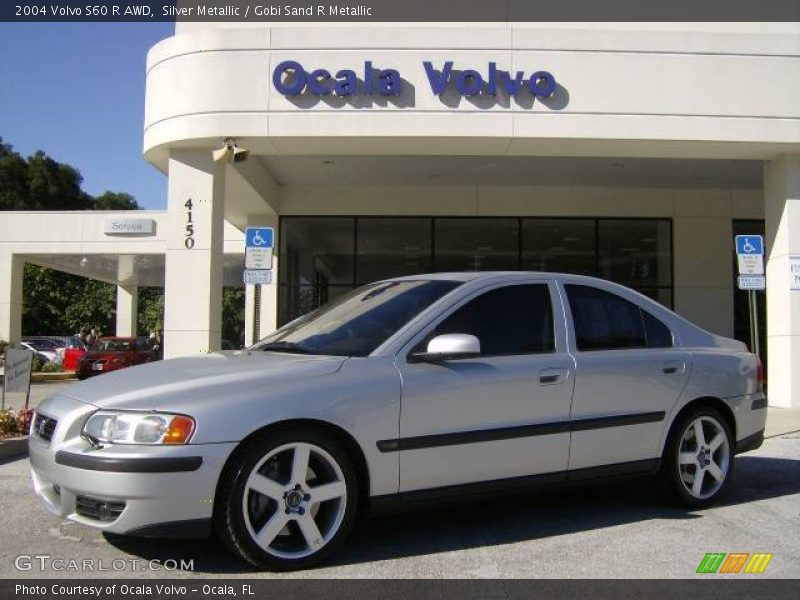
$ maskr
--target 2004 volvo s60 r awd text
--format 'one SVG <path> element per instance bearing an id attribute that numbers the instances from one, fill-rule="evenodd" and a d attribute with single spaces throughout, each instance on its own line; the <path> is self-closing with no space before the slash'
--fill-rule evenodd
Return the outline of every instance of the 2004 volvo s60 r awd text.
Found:
<path id="1" fill-rule="evenodd" d="M 347 536 L 359 511 L 490 491 L 501 494 L 529 484 L 564 483 L 621 475 L 657 474 L 675 499 L 700 507 L 717 499 L 731 479 L 735 454 L 761 445 L 766 415 L 760 363 L 741 343 L 705 332 L 647 297 L 613 283 L 582 276 L 516 272 L 419 275 L 366 285 L 287 325 L 247 350 L 173 359 L 128 369 L 78 384 L 45 400 L 37 410 L 29 442 L 35 492 L 48 512 L 112 533 L 152 536 L 217 535 L 238 555 L 259 567 L 277 569 L 305 568 L 328 556 Z"/>

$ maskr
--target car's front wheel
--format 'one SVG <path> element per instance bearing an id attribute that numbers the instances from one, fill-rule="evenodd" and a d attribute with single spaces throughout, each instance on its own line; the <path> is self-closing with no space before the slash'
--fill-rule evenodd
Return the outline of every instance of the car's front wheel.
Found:
<path id="1" fill-rule="evenodd" d="M 216 505 L 215 528 L 224 543 L 245 560 L 261 568 L 280 570 L 307 568 L 323 560 L 342 542 L 352 528 L 358 506 L 358 482 L 351 460 L 341 445 L 332 437 L 313 430 L 287 431 L 268 433 L 249 442 L 234 456 L 220 483 Z"/>
<path id="2" fill-rule="evenodd" d="M 672 430 L 665 453 L 662 470 L 662 477 L 674 497 L 681 502 L 690 506 L 701 507 L 710 505 L 724 493 L 731 479 L 734 464 L 733 437 L 730 427 L 724 417 L 715 409 L 702 407 L 684 415 Z"/>

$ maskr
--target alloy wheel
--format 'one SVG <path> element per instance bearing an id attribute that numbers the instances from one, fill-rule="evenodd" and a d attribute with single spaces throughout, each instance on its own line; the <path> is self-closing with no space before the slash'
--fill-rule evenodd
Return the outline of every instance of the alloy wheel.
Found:
<path id="1" fill-rule="evenodd" d="M 330 453 L 315 444 L 304 442 L 295 442 L 279 446 L 268 453 L 254 466 L 247 479 L 242 498 L 242 510 L 246 528 L 255 543 L 268 554 L 283 559 L 298 559 L 310 556 L 325 547 L 341 527 L 347 509 L 347 487 L 342 469 Z"/>
<path id="2" fill-rule="evenodd" d="M 715 418 L 703 414 L 691 421 L 685 429 L 678 446 L 678 466 L 680 479 L 686 491 L 693 497 L 699 500 L 704 500 L 716 494 L 725 483 L 730 466 L 731 456 L 729 440 L 724 428 Z"/>

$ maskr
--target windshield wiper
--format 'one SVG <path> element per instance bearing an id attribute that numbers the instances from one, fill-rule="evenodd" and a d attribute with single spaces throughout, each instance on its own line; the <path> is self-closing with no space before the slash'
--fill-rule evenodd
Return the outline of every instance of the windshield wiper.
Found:
<path id="1" fill-rule="evenodd" d="M 318 353 L 308 348 L 296 343 L 290 342 L 277 341 L 277 342 L 268 343 L 258 347 L 256 349 L 260 351 L 274 351 L 290 353 L 305 354 L 313 355 Z"/>

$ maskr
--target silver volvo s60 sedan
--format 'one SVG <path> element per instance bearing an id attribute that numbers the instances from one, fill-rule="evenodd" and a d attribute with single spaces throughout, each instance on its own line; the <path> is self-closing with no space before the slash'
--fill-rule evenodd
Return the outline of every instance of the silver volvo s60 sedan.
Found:
<path id="1" fill-rule="evenodd" d="M 673 498 L 692 506 L 704 506 L 719 498 L 732 478 L 734 455 L 761 445 L 766 417 L 760 362 L 742 343 L 706 332 L 641 294 L 612 283 L 583 276 L 517 272 L 420 275 L 366 285 L 287 325 L 249 349 L 150 363 L 74 385 L 40 404 L 31 429 L 30 455 L 35 493 L 48 512 L 109 532 L 145 536 L 207 536 L 213 531 L 240 557 L 264 569 L 305 568 L 325 558 L 345 539 L 360 511 L 410 506 L 432 499 L 459 499 L 484 493 L 506 494 L 528 486 L 571 483 L 624 475 L 656 475 Z"/>

